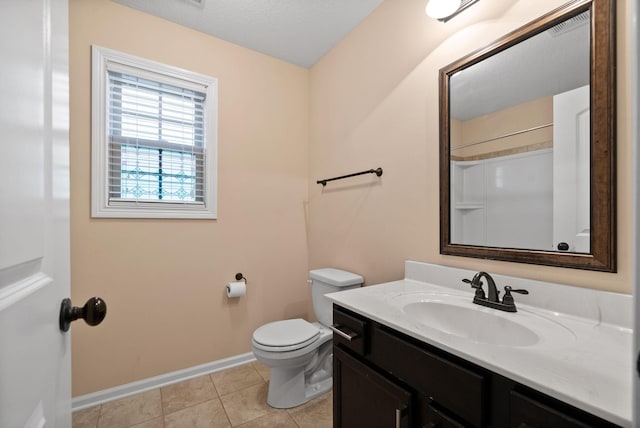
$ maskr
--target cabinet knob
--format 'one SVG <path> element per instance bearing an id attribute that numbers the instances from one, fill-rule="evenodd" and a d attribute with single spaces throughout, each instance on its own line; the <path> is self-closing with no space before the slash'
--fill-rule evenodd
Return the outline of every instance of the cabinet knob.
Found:
<path id="1" fill-rule="evenodd" d="M 568 243 L 564 242 L 560 242 L 557 246 L 557 249 L 560 251 L 568 251 L 570 247 Z"/>

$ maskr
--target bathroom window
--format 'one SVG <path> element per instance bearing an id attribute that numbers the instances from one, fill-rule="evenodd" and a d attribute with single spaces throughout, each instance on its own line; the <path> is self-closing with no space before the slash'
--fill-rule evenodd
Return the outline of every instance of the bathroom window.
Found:
<path id="1" fill-rule="evenodd" d="M 92 46 L 92 78 L 92 217 L 180 218 L 216 219 L 216 153 L 217 79 L 98 47 Z"/>

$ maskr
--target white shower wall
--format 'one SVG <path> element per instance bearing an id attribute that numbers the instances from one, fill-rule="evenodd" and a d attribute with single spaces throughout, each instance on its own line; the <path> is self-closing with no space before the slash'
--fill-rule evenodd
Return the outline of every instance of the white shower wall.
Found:
<path id="1" fill-rule="evenodd" d="M 499 247 L 520 247 L 550 250 L 553 244 L 553 156 L 552 149 L 540 150 L 476 161 L 452 161 L 451 169 L 453 173 L 452 182 L 452 239 L 453 243 Z"/>

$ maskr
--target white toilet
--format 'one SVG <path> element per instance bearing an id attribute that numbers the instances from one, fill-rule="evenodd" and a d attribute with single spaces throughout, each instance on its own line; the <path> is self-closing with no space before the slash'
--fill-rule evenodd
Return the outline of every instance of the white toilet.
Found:
<path id="1" fill-rule="evenodd" d="M 312 296 L 314 312 L 319 322 L 311 323 L 301 319 L 293 319 L 268 323 L 255 330 L 252 339 L 252 350 L 257 360 L 271 368 L 267 403 L 274 408 L 289 408 L 298 406 L 330 390 L 332 386 L 332 332 L 329 327 L 332 323 L 332 303 L 323 295 L 359 287 L 363 282 L 363 278 L 359 275 L 333 268 L 310 270 L 309 275 L 312 288 Z"/>

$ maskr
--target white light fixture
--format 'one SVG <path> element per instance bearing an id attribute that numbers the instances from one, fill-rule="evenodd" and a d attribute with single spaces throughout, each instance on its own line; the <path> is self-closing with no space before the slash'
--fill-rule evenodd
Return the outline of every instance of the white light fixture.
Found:
<path id="1" fill-rule="evenodd" d="M 430 17 L 445 22 L 464 10 L 465 9 L 480 0 L 428 0 L 426 7 L 426 14 Z"/>
<path id="2" fill-rule="evenodd" d="M 426 6 L 426 14 L 430 17 L 437 19 L 443 19 L 448 17 L 455 13 L 459 8 L 461 4 L 462 0 L 429 0 Z"/>

